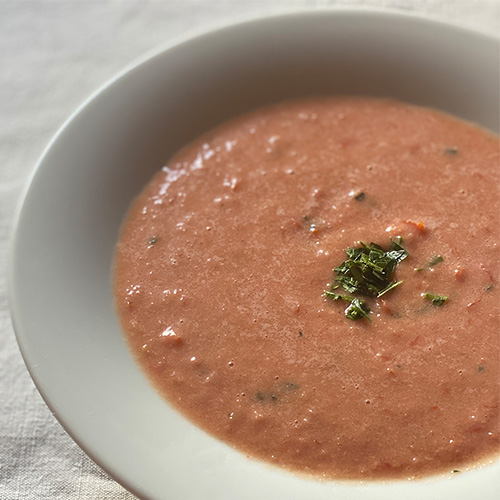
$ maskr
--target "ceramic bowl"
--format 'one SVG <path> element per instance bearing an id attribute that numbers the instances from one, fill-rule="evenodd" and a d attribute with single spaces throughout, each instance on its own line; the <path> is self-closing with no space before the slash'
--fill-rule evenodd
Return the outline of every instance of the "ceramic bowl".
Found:
<path id="1" fill-rule="evenodd" d="M 114 249 L 121 223 L 132 199 L 174 152 L 204 131 L 229 118 L 256 107 L 279 100 L 309 94 L 355 94 L 390 97 L 443 110 L 499 132 L 499 40 L 435 21 L 387 11 L 332 10 L 300 13 L 250 21 L 194 37 L 163 50 L 133 66 L 96 93 L 68 120 L 44 152 L 29 185 L 17 217 L 11 251 L 10 274 L 11 311 L 20 347 L 29 370 L 42 396 L 63 426 L 88 455 L 128 489 L 146 499 L 288 500 L 323 499 L 445 499 L 496 498 L 500 487 L 500 462 L 447 477 L 432 477 L 423 481 L 375 483 L 316 481 L 279 470 L 249 458 L 198 429 L 164 401 L 151 386 L 129 352 L 117 321 L 111 286 Z"/>

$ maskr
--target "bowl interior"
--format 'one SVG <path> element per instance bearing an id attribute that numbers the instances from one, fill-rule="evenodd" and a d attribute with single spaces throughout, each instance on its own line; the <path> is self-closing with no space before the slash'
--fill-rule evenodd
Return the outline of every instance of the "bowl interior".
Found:
<path id="1" fill-rule="evenodd" d="M 306 13 L 250 22 L 196 37 L 146 60 L 111 83 L 79 110 L 58 134 L 39 163 L 20 212 L 12 248 L 11 277 L 11 308 L 21 350 L 40 392 L 63 425 L 88 454 L 129 489 L 148 498 L 288 499 L 439 498 L 494 498 L 500 485 L 499 463 L 449 479 L 433 478 L 417 483 L 372 484 L 316 482 L 253 461 L 212 438 L 183 418 L 156 394 L 132 358 L 123 340 L 115 312 L 111 286 L 114 247 L 123 217 L 133 197 L 174 152 L 202 132 L 228 118 L 255 107 L 288 98 L 312 94 L 357 94 L 388 97 L 437 108 L 499 132 L 499 40 L 438 23 L 399 14 L 358 10 Z"/>

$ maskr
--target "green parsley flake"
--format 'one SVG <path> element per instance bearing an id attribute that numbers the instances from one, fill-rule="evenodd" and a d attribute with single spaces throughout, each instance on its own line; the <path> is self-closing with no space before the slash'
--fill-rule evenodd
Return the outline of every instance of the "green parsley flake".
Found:
<path id="1" fill-rule="evenodd" d="M 448 301 L 448 297 L 443 295 L 439 295 L 430 293 L 423 293 L 422 295 L 426 300 L 430 300 L 434 306 L 438 306 L 439 307 L 443 305 L 444 303 Z"/>
<path id="2" fill-rule="evenodd" d="M 345 310 L 345 317 L 352 320 L 356 320 L 364 318 L 368 319 L 371 323 L 371 320 L 369 314 L 371 310 L 364 300 L 354 297 L 347 295 L 336 294 L 332 292 L 327 291 L 323 293 L 327 297 L 332 299 L 336 301 L 341 300 L 349 303 L 348 307 Z"/>
<path id="3" fill-rule="evenodd" d="M 444 259 L 440 254 L 436 255 L 429 261 L 428 266 L 428 267 L 432 267 L 438 264 L 439 263 L 443 262 Z"/>

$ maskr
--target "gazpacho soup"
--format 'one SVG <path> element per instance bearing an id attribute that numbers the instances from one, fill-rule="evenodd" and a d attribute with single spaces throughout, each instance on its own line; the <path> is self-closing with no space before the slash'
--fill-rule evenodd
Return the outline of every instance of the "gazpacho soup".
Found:
<path id="1" fill-rule="evenodd" d="M 170 159 L 135 200 L 127 216 L 116 251 L 115 295 L 121 323 L 136 359 L 165 398 L 201 428 L 251 456 L 315 477 L 339 479 L 418 478 L 435 473 L 457 473 L 497 458 L 499 451 L 499 358 L 500 164 L 499 138 L 471 124 L 432 110 L 383 99 L 318 97 L 284 102 L 236 118 L 203 135 Z"/>

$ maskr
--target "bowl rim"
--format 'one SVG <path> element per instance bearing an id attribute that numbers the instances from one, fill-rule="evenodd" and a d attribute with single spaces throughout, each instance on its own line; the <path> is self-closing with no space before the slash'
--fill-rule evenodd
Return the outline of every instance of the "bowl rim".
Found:
<path id="1" fill-rule="evenodd" d="M 90 94 L 64 121 L 49 141 L 27 177 L 18 199 L 12 220 L 7 251 L 7 285 L 8 308 L 19 349 L 26 367 L 40 395 L 58 422 L 75 443 L 101 468 L 114 480 L 135 495 L 141 498 L 146 492 L 141 490 L 134 482 L 125 477 L 104 459 L 99 451 L 87 444 L 84 436 L 62 415 L 56 409 L 57 405 L 44 390 L 36 369 L 30 362 L 29 349 L 25 343 L 25 335 L 18 321 L 20 315 L 14 299 L 15 267 L 14 262 L 18 233 L 26 203 L 30 195 L 35 180 L 50 151 L 61 138 L 69 126 L 89 104 L 123 78 L 132 73 L 140 71 L 145 64 L 154 60 L 170 50 L 193 43 L 198 45 L 205 37 L 218 36 L 228 31 L 263 23 L 304 17 L 341 16 L 370 16 L 395 20 L 403 19 L 438 29 L 443 29 L 482 39 L 500 45 L 500 37 L 454 22 L 448 22 L 423 13 L 402 11 L 398 9 L 357 5 L 358 6 L 337 6 L 314 8 L 303 8 L 290 10 L 284 9 L 267 14 L 243 17 L 230 21 L 219 23 L 200 29 L 191 29 L 186 33 L 175 37 L 171 40 L 153 47 L 134 59 Z M 442 476 L 431 476 L 413 482 L 419 483 L 442 479 Z M 360 484 L 360 481 L 350 480 L 331 481 L 337 484 Z M 363 480 L 361 484 L 383 484 L 387 481 L 369 481 Z M 392 484 L 403 481 L 395 480 L 386 482 Z"/>

